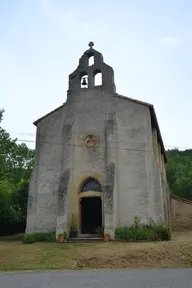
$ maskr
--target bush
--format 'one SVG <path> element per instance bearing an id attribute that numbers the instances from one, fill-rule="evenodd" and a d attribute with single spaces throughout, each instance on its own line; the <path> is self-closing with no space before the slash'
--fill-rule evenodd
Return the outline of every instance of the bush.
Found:
<path id="1" fill-rule="evenodd" d="M 46 232 L 41 232 L 39 233 L 25 234 L 24 237 L 23 242 L 27 244 L 31 243 L 40 242 L 55 242 L 56 240 L 55 232 L 50 232 L 44 233 Z"/>
<path id="2" fill-rule="evenodd" d="M 133 225 L 125 227 L 120 227 L 116 229 L 115 234 L 115 238 L 116 240 L 135 241 L 161 241 L 170 240 L 171 238 L 171 234 L 169 228 L 164 225 L 160 224 L 156 224 L 152 225 L 153 224 L 147 225 L 142 224 L 138 225 Z"/>
<path id="3" fill-rule="evenodd" d="M 171 238 L 171 233 L 169 227 L 166 226 L 161 224 L 158 224 L 151 227 L 154 229 L 154 232 L 155 230 L 157 241 L 159 237 L 159 240 L 170 240 Z"/>

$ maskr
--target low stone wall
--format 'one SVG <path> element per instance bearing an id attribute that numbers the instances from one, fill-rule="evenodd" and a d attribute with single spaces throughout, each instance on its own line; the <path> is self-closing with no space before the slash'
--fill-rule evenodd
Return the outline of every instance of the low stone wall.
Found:
<path id="1" fill-rule="evenodd" d="M 172 227 L 173 231 L 179 231 L 192 230 L 192 201 L 188 200 L 178 197 L 172 195 L 171 198 L 171 204 L 172 222 Z"/>

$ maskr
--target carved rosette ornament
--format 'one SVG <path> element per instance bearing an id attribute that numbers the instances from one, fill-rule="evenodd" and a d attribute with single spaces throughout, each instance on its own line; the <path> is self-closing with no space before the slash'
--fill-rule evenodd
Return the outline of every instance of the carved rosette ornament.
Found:
<path id="1" fill-rule="evenodd" d="M 88 147 L 94 147 L 96 145 L 97 141 L 96 137 L 93 135 L 88 135 L 85 139 L 85 145 Z"/>

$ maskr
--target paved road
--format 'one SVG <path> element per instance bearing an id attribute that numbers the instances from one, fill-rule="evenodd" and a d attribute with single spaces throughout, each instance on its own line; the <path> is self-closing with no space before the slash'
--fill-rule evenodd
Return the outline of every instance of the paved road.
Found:
<path id="1" fill-rule="evenodd" d="M 139 288 L 143 287 L 148 288 L 192 288 L 192 269 L 162 269 L 160 270 L 153 270 L 115 271 L 70 271 L 64 271 L 52 272 L 48 271 L 44 272 L 16 272 L 0 273 L 0 288 L 61 288 L 101 288 Z"/>

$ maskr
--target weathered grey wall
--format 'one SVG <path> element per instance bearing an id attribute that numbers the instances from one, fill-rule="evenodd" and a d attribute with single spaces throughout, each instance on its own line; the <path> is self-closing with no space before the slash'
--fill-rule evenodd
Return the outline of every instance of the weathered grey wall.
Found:
<path id="1" fill-rule="evenodd" d="M 57 209 L 56 213 L 57 219 L 57 223 L 56 228 L 57 234 L 61 233 L 68 228 L 68 224 L 70 215 L 70 199 L 71 201 L 70 185 L 72 180 L 72 176 L 73 144 L 73 128 L 75 117 L 76 116 L 72 113 L 68 113 L 68 107 L 63 108 L 67 111 L 64 115 L 63 124 L 62 122 L 63 128 L 62 126 L 63 131 L 62 144 L 62 164 L 60 182 L 58 189 L 57 202 Z"/>
<path id="2" fill-rule="evenodd" d="M 37 169 L 37 165 L 35 165 L 35 167 L 30 178 L 30 182 L 28 198 L 27 216 L 26 229 L 26 233 L 30 234 L 31 233 L 33 232 L 35 228 L 36 214 L 36 207 L 37 187 L 37 173 L 38 175 Z"/>
<path id="3" fill-rule="evenodd" d="M 117 130 L 116 134 L 117 148 L 117 169 L 118 177 L 116 178 L 118 182 L 118 225 L 125 225 L 133 223 L 134 216 L 140 216 L 143 222 L 149 222 L 151 218 L 155 221 L 162 219 L 164 219 L 163 208 L 163 196 L 162 192 L 160 171 L 155 158 L 153 154 L 151 122 L 150 112 L 148 107 L 127 100 L 116 98 L 116 114 Z"/>
<path id="4" fill-rule="evenodd" d="M 56 225 L 57 213 L 57 208 L 58 190 L 61 173 L 63 172 L 62 168 L 63 145 L 63 128 L 64 108 L 57 111 L 43 120 L 38 124 L 37 135 L 36 161 L 35 168 L 33 174 L 35 174 L 30 184 L 31 197 L 34 199 L 33 204 L 34 208 L 33 211 L 28 210 L 28 218 L 34 218 L 34 223 L 33 228 L 31 228 L 31 223 L 27 222 L 26 232 L 33 230 L 36 231 L 40 231 L 55 230 Z M 34 184 L 37 180 L 37 185 Z"/>
<path id="5" fill-rule="evenodd" d="M 152 139 L 150 123 L 150 113 L 148 108 L 130 101 L 117 98 L 98 87 L 92 91 L 84 89 L 77 95 L 71 95 L 71 101 L 60 110 L 49 116 L 38 125 L 39 132 L 38 137 L 39 145 L 38 149 L 37 162 L 39 169 L 35 168 L 33 180 L 31 186 L 34 190 L 33 195 L 33 207 L 35 207 L 34 201 L 37 207 L 29 210 L 29 214 L 33 215 L 34 222 L 33 226 L 36 231 L 51 229 L 55 229 L 57 220 L 58 229 L 63 230 L 67 225 L 67 203 L 71 202 L 67 198 L 67 194 L 70 193 L 68 184 L 74 181 L 80 175 L 86 171 L 91 170 L 100 173 L 105 178 L 105 224 L 108 230 L 113 229 L 116 225 L 131 224 L 135 215 L 140 216 L 146 223 L 151 217 L 155 220 L 163 219 L 163 203 L 160 173 L 154 156 L 152 152 Z M 84 145 L 84 139 L 88 133 L 95 134 L 98 138 L 98 146 L 89 148 Z M 28 216 L 28 227 L 32 225 L 31 223 Z M 69 175 L 66 177 L 61 175 Z"/>
<path id="6" fill-rule="evenodd" d="M 114 230 L 118 222 L 118 217 L 117 213 L 118 209 L 117 194 L 117 184 L 118 182 L 117 177 L 118 177 L 116 169 L 117 164 L 118 160 L 117 153 L 116 128 L 116 114 L 114 113 L 115 109 L 111 108 L 111 113 L 106 113 L 105 118 L 105 166 L 104 197 L 104 201 L 105 217 L 104 219 L 105 233 L 112 235 L 114 234 Z M 113 106 L 113 99 L 111 102 Z"/>
<path id="7" fill-rule="evenodd" d="M 38 175 L 39 171 L 40 147 L 40 138 L 38 137 L 39 133 L 39 129 L 37 127 L 36 136 L 36 141 L 35 160 L 35 165 L 32 174 L 30 178 L 29 192 L 28 199 L 27 217 L 26 226 L 26 233 L 31 233 L 35 231 L 36 227 L 36 214 L 37 204 L 37 200 L 38 190 L 37 192 L 38 186 Z"/>
<path id="8" fill-rule="evenodd" d="M 148 211 L 149 201 L 148 194 L 147 177 L 145 155 L 145 133 L 144 120 L 148 112 L 148 108 L 132 102 L 122 99 L 116 99 L 116 105 L 117 109 L 116 113 L 117 125 L 118 157 L 118 165 L 117 167 L 119 179 L 118 204 L 119 205 L 118 210 L 118 225 L 124 225 L 131 224 L 135 215 L 144 218 L 148 217 Z"/>
<path id="9" fill-rule="evenodd" d="M 57 233 L 68 227 L 71 212 L 72 192 L 72 185 L 80 175 L 88 171 L 98 172 L 104 178 L 104 218 L 105 232 L 112 234 L 117 225 L 127 225 L 132 223 L 135 216 L 140 216 L 144 222 L 148 222 L 151 218 L 156 221 L 165 217 L 163 194 L 160 171 L 153 153 L 151 122 L 149 107 L 118 97 L 115 93 L 115 88 L 113 80 L 113 71 L 111 67 L 103 63 L 102 54 L 96 53 L 96 68 L 103 69 L 103 86 L 93 87 L 93 79 L 89 78 L 90 89 L 80 89 L 80 73 L 84 70 L 88 72 L 89 77 L 94 74 L 94 67 L 86 67 L 86 54 L 80 60 L 80 66 L 69 77 L 69 87 L 67 101 L 65 105 L 39 122 L 37 126 L 37 137 L 36 162 L 31 181 L 28 208 L 28 215 L 26 232 L 53 230 L 57 229 Z M 98 139 L 97 146 L 88 148 L 84 144 L 84 140 L 88 134 L 94 134 Z"/>
<path id="10" fill-rule="evenodd" d="M 115 174 L 110 168 L 115 166 L 115 150 L 109 150 L 106 148 L 114 145 L 113 140 L 115 121 L 111 115 L 111 113 L 109 118 L 108 112 L 113 112 L 112 102 L 113 103 L 112 95 L 100 87 L 97 87 L 92 90 L 82 89 L 76 96 L 74 93 L 69 101 L 69 109 L 75 111 L 76 117 L 73 129 L 73 136 L 74 140 L 72 160 L 72 167 L 73 173 L 72 177 L 74 182 L 81 174 L 91 170 L 99 173 L 105 179 L 104 188 L 108 187 L 104 193 L 104 207 L 105 205 L 104 216 L 105 226 L 108 233 L 114 230 L 114 200 L 113 196 L 114 192 Z M 88 134 L 92 134 L 97 137 L 98 141 L 97 145 L 95 147 L 87 148 L 84 144 L 85 139 Z"/>

